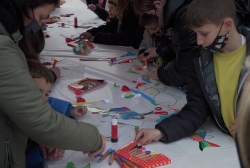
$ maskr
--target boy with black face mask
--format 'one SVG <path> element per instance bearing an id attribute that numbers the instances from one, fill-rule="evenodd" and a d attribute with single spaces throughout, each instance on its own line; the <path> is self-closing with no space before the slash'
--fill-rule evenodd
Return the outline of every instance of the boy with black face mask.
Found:
<path id="1" fill-rule="evenodd" d="M 148 143 L 155 141 L 161 140 L 165 142 L 172 142 L 182 138 L 191 134 L 204 124 L 209 116 L 213 118 L 216 124 L 221 131 L 234 137 L 237 130 L 237 109 L 238 101 L 240 97 L 243 85 L 249 73 L 242 65 L 244 61 L 248 56 L 250 52 L 250 31 L 246 28 L 242 27 L 242 34 L 239 34 L 235 27 L 236 14 L 234 0 L 194 0 L 190 4 L 187 11 L 187 25 L 197 33 L 197 44 L 203 47 L 200 53 L 200 57 L 195 58 L 188 70 L 187 75 L 187 103 L 179 113 L 168 118 L 157 124 L 154 129 L 141 129 L 135 140 L 142 144 Z"/>

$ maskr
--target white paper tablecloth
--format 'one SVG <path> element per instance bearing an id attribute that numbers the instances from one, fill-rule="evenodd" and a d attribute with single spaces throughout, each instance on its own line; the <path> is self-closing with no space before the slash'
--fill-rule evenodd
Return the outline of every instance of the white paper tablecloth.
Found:
<path id="1" fill-rule="evenodd" d="M 45 34 L 49 34 L 51 37 L 46 39 L 46 45 L 44 50 L 40 56 L 41 61 L 46 62 L 54 58 L 62 61 L 57 63 L 57 67 L 78 66 L 76 70 L 78 74 L 70 78 L 66 78 L 58 79 L 53 88 L 51 96 L 72 102 L 76 99 L 75 94 L 67 88 L 68 84 L 87 77 L 99 78 L 107 80 L 107 84 L 98 89 L 86 93 L 82 96 L 88 101 L 94 101 L 108 99 L 114 104 L 128 107 L 132 109 L 136 109 L 141 112 L 147 112 L 152 109 L 147 106 L 143 98 L 125 99 L 120 99 L 121 90 L 114 87 L 114 83 L 134 88 L 135 84 L 131 82 L 142 75 L 129 73 L 126 71 L 133 69 L 133 65 L 140 65 L 140 61 L 134 61 L 131 63 L 116 65 L 111 65 L 106 61 L 79 61 L 78 56 L 74 55 L 71 48 L 67 46 L 65 41 L 61 34 L 71 37 L 75 37 L 88 29 L 69 27 L 71 28 L 62 28 L 56 23 L 50 25 Z M 207 137 L 212 139 L 204 139 L 211 142 L 220 139 L 226 139 L 228 147 L 223 149 L 224 141 L 217 141 L 223 147 L 219 148 L 206 147 L 203 152 L 201 150 L 193 154 L 189 154 L 185 148 L 185 143 L 192 145 L 198 146 L 198 142 L 190 140 L 183 140 L 168 144 L 157 142 L 147 145 L 148 148 L 165 155 L 172 160 L 172 164 L 162 167 L 175 168 L 235 168 L 240 167 L 237 152 L 233 140 L 229 137 L 221 132 L 217 135 L 212 133 L 218 131 L 216 128 L 211 132 L 211 130 L 207 131 Z M 115 161 L 110 167 L 107 161 L 110 159 L 106 159 L 101 163 L 97 163 L 97 159 L 89 158 L 80 152 L 71 151 L 67 150 L 63 158 L 51 161 L 47 161 L 45 167 L 52 168 L 65 168 L 68 162 L 74 162 L 77 168 L 81 168 L 91 162 L 91 168 L 119 167 Z M 78 25 L 82 22 L 92 21 L 101 22 L 94 13 L 88 10 L 85 4 L 78 0 L 66 0 L 66 3 L 52 13 L 51 16 L 63 14 L 74 13 L 74 15 L 66 19 L 73 21 L 74 16 L 78 17 Z M 110 46 L 95 44 L 95 48 L 88 57 L 96 57 L 103 58 L 123 55 L 128 51 L 137 52 L 133 48 L 127 47 Z M 107 149 L 112 148 L 116 150 L 124 146 L 134 139 L 135 135 L 134 126 L 119 124 L 119 139 L 118 143 L 111 143 L 109 138 L 107 140 Z M 86 116 L 79 118 L 79 121 L 87 122 L 97 126 L 100 132 L 107 137 L 109 137 L 111 129 L 109 122 L 100 122 L 100 118 L 93 114 L 89 113 Z M 141 128 L 154 128 L 156 116 L 152 115 L 146 118 Z M 176 89 L 176 96 L 181 94 Z M 180 107 L 184 103 L 179 103 Z"/>

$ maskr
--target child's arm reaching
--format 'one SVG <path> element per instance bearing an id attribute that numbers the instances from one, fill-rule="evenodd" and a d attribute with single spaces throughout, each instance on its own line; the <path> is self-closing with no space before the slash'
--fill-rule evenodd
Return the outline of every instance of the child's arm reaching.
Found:
<path id="1" fill-rule="evenodd" d="M 51 97 L 49 97 L 48 100 L 49 103 L 54 110 L 68 117 L 70 117 L 70 112 L 72 108 L 74 108 L 71 103 L 66 101 Z"/>
<path id="2" fill-rule="evenodd" d="M 77 106 L 73 108 L 70 110 L 70 116 L 76 117 L 80 117 L 86 114 L 87 112 L 87 107 L 85 106 Z"/>

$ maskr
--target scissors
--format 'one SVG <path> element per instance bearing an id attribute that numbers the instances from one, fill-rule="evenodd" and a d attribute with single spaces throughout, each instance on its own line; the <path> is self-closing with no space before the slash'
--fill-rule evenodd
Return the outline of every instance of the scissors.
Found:
<path id="1" fill-rule="evenodd" d="M 153 114 L 167 115 L 169 112 L 165 111 L 163 111 L 162 107 L 157 107 L 153 110 Z"/>

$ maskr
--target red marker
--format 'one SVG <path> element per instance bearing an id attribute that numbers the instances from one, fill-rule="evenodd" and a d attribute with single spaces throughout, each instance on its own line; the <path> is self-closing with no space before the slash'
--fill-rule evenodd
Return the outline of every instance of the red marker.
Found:
<path id="1" fill-rule="evenodd" d="M 53 67 L 54 69 L 57 63 L 57 60 L 55 58 L 53 65 Z"/>
<path id="2" fill-rule="evenodd" d="M 117 119 L 115 118 L 112 119 L 111 134 L 111 142 L 118 142 L 118 130 Z"/>

